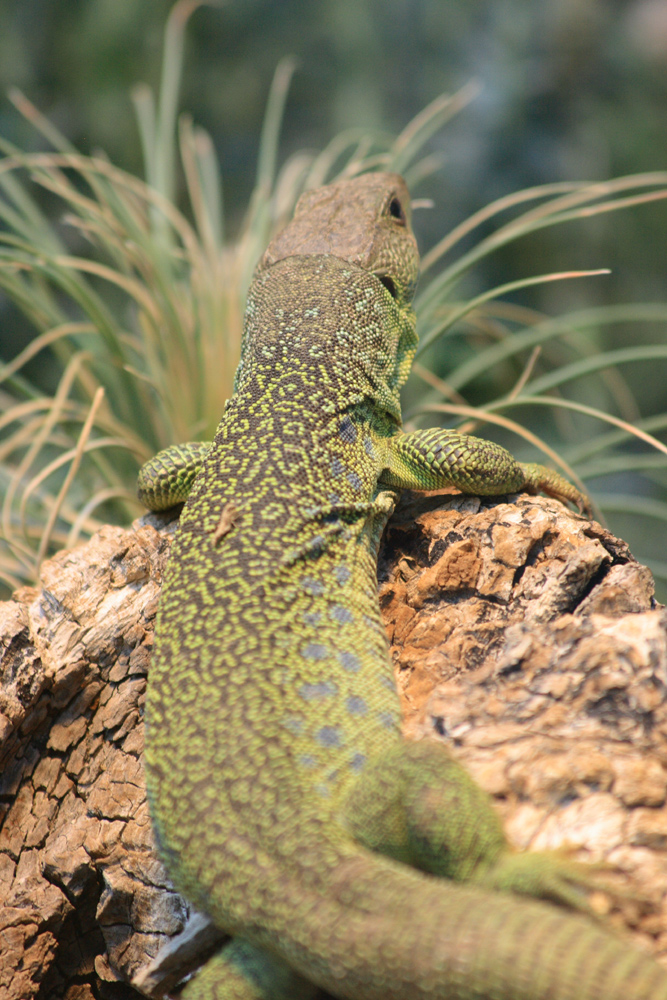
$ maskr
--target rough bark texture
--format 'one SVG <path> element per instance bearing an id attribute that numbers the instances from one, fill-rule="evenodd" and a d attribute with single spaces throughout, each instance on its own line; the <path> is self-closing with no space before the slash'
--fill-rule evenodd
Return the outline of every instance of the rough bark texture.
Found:
<path id="1" fill-rule="evenodd" d="M 452 495 L 406 495 L 389 525 L 380 563 L 380 597 L 394 655 L 408 738 L 443 738 L 494 797 L 513 843 L 536 850 L 573 844 L 582 860 L 606 861 L 624 872 L 604 876 L 629 893 L 628 899 L 597 892 L 592 903 L 660 957 L 667 956 L 667 616 L 653 604 L 651 575 L 633 559 L 624 543 L 550 500 L 520 496 L 513 504 Z M 41 589 L 21 591 L 0 610 L 0 1000 L 130 998 L 142 991 L 158 997 L 217 940 L 204 920 L 191 919 L 188 906 L 174 893 L 153 850 L 142 775 L 142 708 L 161 578 L 175 522 L 149 515 L 129 530 L 107 527 L 84 547 L 61 553 L 43 567 Z"/>

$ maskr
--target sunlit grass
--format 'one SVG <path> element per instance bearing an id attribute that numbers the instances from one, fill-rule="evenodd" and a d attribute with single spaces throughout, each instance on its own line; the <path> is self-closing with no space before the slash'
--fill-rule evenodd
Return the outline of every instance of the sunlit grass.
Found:
<path id="1" fill-rule="evenodd" d="M 58 546 L 74 544 L 108 519 L 123 523 L 141 512 L 133 493 L 137 467 L 158 449 L 174 442 L 211 438 L 229 394 L 239 354 L 245 298 L 255 264 L 273 233 L 288 219 L 302 190 L 375 168 L 401 171 L 413 189 L 438 163 L 424 151 L 429 139 L 476 94 L 475 86 L 435 100 L 395 138 L 352 131 L 337 136 L 321 153 L 298 152 L 279 168 L 278 149 L 281 121 L 294 64 L 287 60 L 278 67 L 267 104 L 253 192 L 239 230 L 231 236 L 225 223 L 218 167 L 211 138 L 177 110 L 185 25 L 198 0 L 179 0 L 166 26 L 162 80 L 158 101 L 144 85 L 133 92 L 145 164 L 145 181 L 116 167 L 101 156 L 81 156 L 21 94 L 12 95 L 18 109 L 48 141 L 54 151 L 28 155 L 0 139 L 0 286 L 35 332 L 29 346 L 0 370 L 0 578 L 9 589 L 35 580 L 41 560 Z M 657 436 L 667 430 L 667 414 L 644 413 L 623 379 L 626 366 L 647 360 L 663 365 L 667 360 L 666 342 L 609 350 L 598 348 L 599 332 L 611 324 L 667 321 L 667 304 L 609 306 L 551 319 L 499 298 L 533 285 L 558 280 L 595 280 L 599 270 L 524 277 L 469 298 L 464 280 L 490 253 L 537 230 L 667 197 L 667 173 L 654 173 L 595 184 L 553 184 L 516 193 L 492 203 L 452 231 L 424 256 L 424 276 L 416 299 L 422 360 L 416 366 L 405 399 L 422 401 L 406 413 L 412 424 L 439 421 L 468 430 L 495 429 L 520 457 L 559 465 L 576 483 L 625 472 L 639 496 L 592 491 L 599 510 L 647 517 L 658 531 L 667 517 L 667 506 L 649 493 L 654 483 L 663 484 L 667 449 Z M 508 370 L 498 397 L 473 408 L 465 395 L 479 378 L 495 383 L 498 370 Z M 443 381 L 425 363 L 445 342 L 464 346 Z M 25 375 L 37 357 L 48 358 L 58 386 L 48 393 Z M 41 210 L 41 190 L 60 206 L 55 222 Z M 492 221 L 498 228 L 470 246 L 471 235 Z M 183 210 L 176 205 L 179 171 L 186 187 Z M 526 413 L 531 427 L 509 418 Z"/>

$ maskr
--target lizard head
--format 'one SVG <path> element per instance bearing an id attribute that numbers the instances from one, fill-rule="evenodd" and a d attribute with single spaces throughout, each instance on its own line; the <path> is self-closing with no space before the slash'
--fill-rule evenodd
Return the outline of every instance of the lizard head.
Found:
<path id="1" fill-rule="evenodd" d="M 419 256 L 416 241 L 411 228 L 410 195 L 401 175 L 390 173 L 372 173 L 342 181 L 304 193 L 297 203 L 293 219 L 270 244 L 260 262 L 260 271 L 287 257 L 309 254 L 328 254 L 344 260 L 376 275 L 400 306 L 408 305 L 413 296 L 418 274 Z"/>
<path id="2" fill-rule="evenodd" d="M 347 398 L 357 389 L 362 398 L 369 394 L 400 423 L 399 391 L 408 376 L 418 340 L 411 304 L 419 268 L 419 253 L 411 227 L 410 196 L 404 180 L 398 174 L 376 173 L 341 181 L 304 193 L 298 201 L 292 221 L 272 240 L 256 269 L 249 299 L 241 358 L 235 385 L 240 385 L 252 347 L 273 334 L 277 297 L 286 296 L 280 307 L 282 317 L 297 311 L 292 325 L 298 328 L 304 310 L 284 286 L 285 279 L 300 286 L 300 297 L 309 296 L 314 310 L 332 295 L 334 285 L 317 290 L 317 279 L 347 271 L 350 295 L 359 295 L 359 304 L 369 309 L 369 295 L 384 318 L 381 327 L 370 319 L 364 332 L 369 350 L 350 341 L 350 332 L 359 323 L 338 322 L 335 309 L 328 319 L 323 315 L 316 330 L 323 343 L 328 342 L 331 356 L 348 358 L 344 376 L 354 378 Z M 349 297 L 337 304 L 341 321 L 351 301 Z M 318 270 L 326 259 L 335 258 L 335 267 Z M 340 364 L 335 378 L 341 378 Z M 282 279 L 272 284 L 272 276 Z"/>

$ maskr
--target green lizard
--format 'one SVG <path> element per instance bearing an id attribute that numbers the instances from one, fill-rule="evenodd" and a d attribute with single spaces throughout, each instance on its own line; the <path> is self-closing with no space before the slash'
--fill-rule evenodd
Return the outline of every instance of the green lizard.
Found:
<path id="1" fill-rule="evenodd" d="M 376 557 L 380 535 L 401 487 L 429 489 L 451 483 L 465 492 L 490 494 L 539 489 L 587 508 L 585 499 L 555 472 L 519 463 L 495 444 L 441 429 L 402 433 L 399 398 L 417 343 L 410 303 L 419 268 L 408 191 L 398 175 L 372 174 L 304 194 L 291 224 L 268 248 L 255 273 L 248 300 L 241 364 L 215 441 L 168 449 L 141 470 L 140 495 L 150 508 L 163 509 L 187 498 L 165 576 L 147 702 L 146 773 L 156 841 L 176 887 L 232 938 L 183 991 L 188 1000 L 306 1000 L 327 993 L 359 1000 L 667 1000 L 667 973 L 658 964 L 559 904 L 581 906 L 586 879 L 577 867 L 555 857 L 511 853 L 488 799 L 438 742 L 405 743 L 400 738 L 398 700 L 377 600 Z"/>

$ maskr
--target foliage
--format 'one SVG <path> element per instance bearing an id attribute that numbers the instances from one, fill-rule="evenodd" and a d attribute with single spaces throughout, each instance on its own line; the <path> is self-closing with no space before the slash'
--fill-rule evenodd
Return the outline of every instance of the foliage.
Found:
<path id="1" fill-rule="evenodd" d="M 255 263 L 272 233 L 288 218 L 302 190 L 375 168 L 402 171 L 413 188 L 437 165 L 423 151 L 430 138 L 473 97 L 474 87 L 434 101 L 394 139 L 357 131 L 342 133 L 318 154 L 300 151 L 277 169 L 280 125 L 293 65 L 286 60 L 277 69 L 267 106 L 254 189 L 237 236 L 227 235 L 216 158 L 209 134 L 176 114 L 185 25 L 198 0 L 179 0 L 167 21 L 161 89 L 157 108 L 148 87 L 137 88 L 133 96 L 142 142 L 146 181 L 116 167 L 101 155 L 83 156 L 22 96 L 14 93 L 14 104 L 51 144 L 53 153 L 24 153 L 1 139 L 0 184 L 0 285 L 34 328 L 36 337 L 0 373 L 0 481 L 3 498 L 0 575 L 10 588 L 35 579 L 41 560 L 57 546 L 71 545 L 109 519 L 122 521 L 141 512 L 132 492 L 137 469 L 156 450 L 176 441 L 211 437 L 229 394 L 239 350 L 245 296 Z M 493 202 L 447 235 L 424 258 L 425 277 L 416 300 L 422 350 L 431 365 L 418 364 L 406 395 L 413 423 L 436 412 L 468 430 L 489 424 L 538 448 L 575 480 L 626 470 L 639 493 L 643 488 L 636 475 L 664 480 L 667 449 L 654 435 L 667 427 L 667 414 L 642 415 L 621 374 L 622 365 L 667 359 L 667 347 L 657 343 L 611 351 L 598 348 L 598 333 L 607 323 L 664 321 L 667 305 L 608 306 L 552 320 L 506 301 L 504 297 L 533 284 L 586 276 L 587 272 L 567 272 L 520 279 L 467 298 L 464 281 L 478 264 L 497 249 L 538 230 L 666 197 L 667 174 L 653 173 L 597 184 L 564 183 L 539 186 Z M 665 521 L 667 506 L 649 496 L 616 495 L 595 497 L 602 509 L 631 511 Z M 29 376 L 31 362 L 46 351 L 58 378 L 54 392 L 43 388 L 44 375 Z M 445 383 L 434 372 L 434 345 L 447 338 L 452 363 Z M 483 407 L 471 408 L 463 391 L 482 382 L 491 398 Z M 541 435 L 502 415 L 519 406 Z M 186 210 L 176 207 L 178 167 L 185 177 Z M 43 211 L 43 191 L 63 213 L 56 223 Z M 515 453 L 522 447 L 515 439 L 506 441 Z"/>

